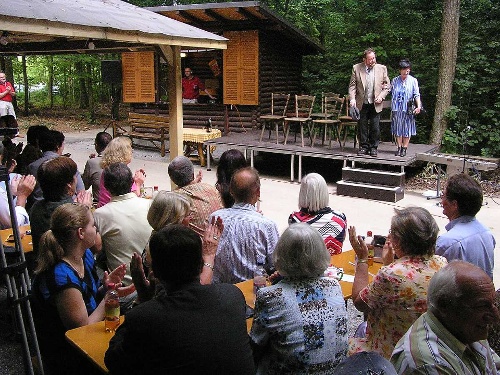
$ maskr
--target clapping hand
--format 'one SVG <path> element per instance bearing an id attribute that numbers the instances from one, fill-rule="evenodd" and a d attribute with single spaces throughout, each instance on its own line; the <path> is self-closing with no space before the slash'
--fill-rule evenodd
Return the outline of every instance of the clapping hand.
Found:
<path id="1" fill-rule="evenodd" d="M 394 260 L 395 255 L 390 236 L 390 234 L 389 234 L 383 247 L 382 256 L 382 260 L 384 265 L 387 265 L 393 262 Z"/>
<path id="2" fill-rule="evenodd" d="M 126 273 L 126 264 L 121 264 L 113 270 L 113 271 L 109 273 L 105 270 L 102 282 L 106 290 L 111 283 L 115 284 L 117 290 L 120 297 L 126 296 L 134 292 L 135 288 L 134 284 L 127 286 L 122 286 L 122 280 Z"/>
<path id="3" fill-rule="evenodd" d="M 349 234 L 349 239 L 352 247 L 356 254 L 359 260 L 360 259 L 367 259 L 368 257 L 368 249 L 366 244 L 362 236 L 358 236 L 356 233 L 356 229 L 354 226 L 350 226 L 348 230 Z"/>
<path id="4" fill-rule="evenodd" d="M 149 278 L 146 277 L 142 260 L 142 258 L 139 254 L 135 253 L 132 256 L 130 266 L 130 270 L 133 282 L 137 291 L 138 297 L 139 302 L 144 302 L 152 298 L 155 289 L 154 284 L 154 278 L 153 273 L 154 272 L 150 271 Z"/>
<path id="5" fill-rule="evenodd" d="M 215 255 L 224 226 L 222 219 L 219 217 L 212 217 L 210 221 L 207 225 L 204 231 L 203 236 L 203 255 Z"/>

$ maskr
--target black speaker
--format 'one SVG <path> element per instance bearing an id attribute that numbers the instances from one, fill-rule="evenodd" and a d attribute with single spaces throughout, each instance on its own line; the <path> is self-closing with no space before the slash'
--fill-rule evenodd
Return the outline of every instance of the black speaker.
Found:
<path id="1" fill-rule="evenodd" d="M 122 84 L 122 68 L 120 60 L 102 60 L 101 63 L 101 75 L 103 83 L 114 84 Z"/>

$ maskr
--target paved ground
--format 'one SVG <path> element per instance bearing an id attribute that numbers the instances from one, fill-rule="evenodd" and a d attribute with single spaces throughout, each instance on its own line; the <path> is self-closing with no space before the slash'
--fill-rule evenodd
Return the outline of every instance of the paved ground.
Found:
<path id="1" fill-rule="evenodd" d="M 303 172 L 307 173 L 315 171 L 324 175 L 329 185 L 330 193 L 330 206 L 345 213 L 348 219 L 349 225 L 355 225 L 359 233 L 364 233 L 368 230 L 372 230 L 374 234 L 387 234 L 390 226 L 390 221 L 395 208 L 402 208 L 410 206 L 419 206 L 427 208 L 435 218 L 442 232 L 448 220 L 442 213 L 442 209 L 438 204 L 439 200 L 428 200 L 419 192 L 406 191 L 404 199 L 396 203 L 373 201 L 336 195 L 335 181 L 340 179 L 340 165 L 329 161 L 323 162 L 317 159 L 312 159 L 304 162 Z M 281 233 L 286 229 L 288 215 L 296 209 L 300 184 L 289 182 L 289 158 L 284 159 L 274 154 L 257 155 L 255 167 L 261 172 L 261 208 L 264 214 L 276 222 Z M 147 172 L 146 186 L 159 186 L 160 190 L 170 190 L 170 183 L 167 172 L 169 155 L 161 159 L 158 152 L 141 150 L 134 150 L 134 159 L 130 166 L 132 170 L 142 168 Z M 93 151 L 93 141 L 96 131 L 86 131 L 86 132 L 66 134 L 66 152 L 70 152 L 82 172 L 89 154 Z M 18 347 L 0 334 L 0 374 L 22 374 L 22 360 Z M 484 206 L 478 214 L 478 219 L 491 229 L 498 241 L 500 241 L 500 202 L 486 197 Z M 349 303 L 350 333 L 354 332 L 356 326 L 362 317 Z M 215 168 L 210 172 L 196 164 L 195 172 L 202 168 L 205 183 L 215 184 Z M 498 264 L 494 271 L 495 287 L 500 288 L 500 268 Z M 223 151 L 220 147 L 214 152 L 215 164 Z M 344 249 L 351 249 L 348 239 L 344 244 Z"/>

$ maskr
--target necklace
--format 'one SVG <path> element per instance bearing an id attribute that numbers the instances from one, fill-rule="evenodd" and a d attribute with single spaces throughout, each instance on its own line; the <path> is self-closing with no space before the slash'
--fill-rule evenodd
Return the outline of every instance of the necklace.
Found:
<path id="1" fill-rule="evenodd" d="M 63 260 L 76 272 L 80 279 L 83 279 L 85 271 L 82 258 L 74 258 L 70 259 L 69 257 L 63 257 L 62 260 Z M 75 261 L 76 265 L 72 262 Z M 77 270 L 81 268 L 81 271 Z"/>

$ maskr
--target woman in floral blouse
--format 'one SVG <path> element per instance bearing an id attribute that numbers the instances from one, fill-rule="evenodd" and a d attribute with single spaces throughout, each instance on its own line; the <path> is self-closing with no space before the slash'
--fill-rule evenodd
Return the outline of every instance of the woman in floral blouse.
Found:
<path id="1" fill-rule="evenodd" d="M 400 210 L 396 209 L 391 222 L 391 230 L 384 247 L 383 256 L 384 265 L 373 279 L 372 283 L 368 283 L 367 247 L 361 236 L 357 236 L 355 227 L 349 227 L 349 238 L 358 259 L 352 293 L 354 305 L 360 311 L 365 313 L 367 317 L 366 338 L 351 338 L 349 344 L 349 354 L 361 351 L 376 351 L 385 357 L 390 358 L 393 348 L 415 320 L 427 310 L 427 290 L 429 282 L 434 273 L 447 264 L 446 259 L 440 256 L 434 255 L 435 245 L 439 229 L 434 219 L 426 209 L 419 207 L 410 207 Z"/>
<path id="2" fill-rule="evenodd" d="M 322 276 L 330 262 L 330 256 L 320 234 L 308 224 L 298 223 L 290 226 L 280 237 L 273 255 L 275 265 L 283 279 L 276 284 L 258 291 L 255 307 L 255 315 L 250 335 L 254 350 L 254 355 L 258 367 L 257 374 L 331 374 L 334 368 L 345 358 L 347 351 L 347 313 L 341 289 L 337 279 Z"/>

